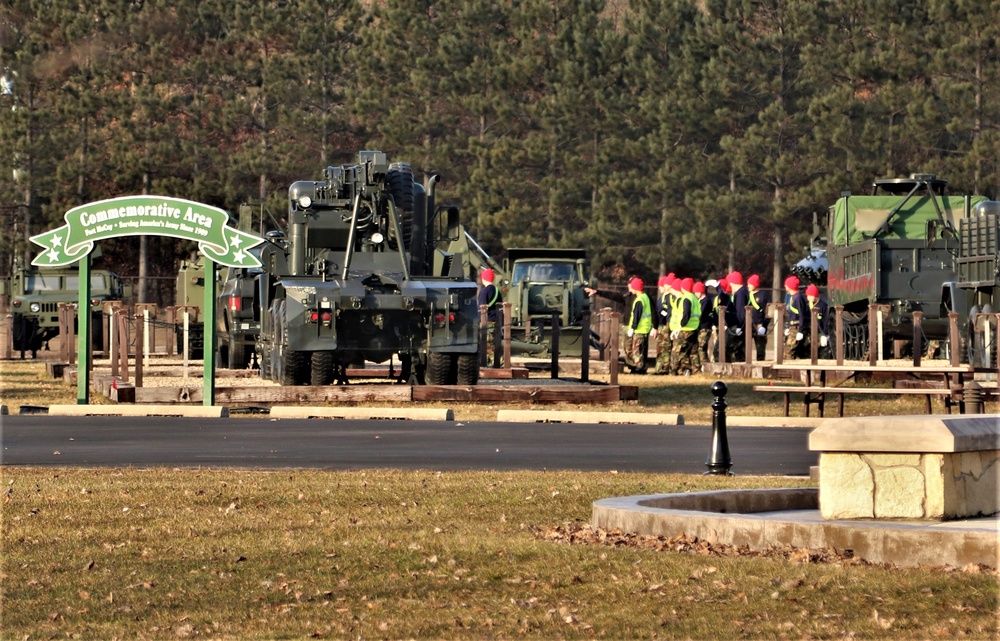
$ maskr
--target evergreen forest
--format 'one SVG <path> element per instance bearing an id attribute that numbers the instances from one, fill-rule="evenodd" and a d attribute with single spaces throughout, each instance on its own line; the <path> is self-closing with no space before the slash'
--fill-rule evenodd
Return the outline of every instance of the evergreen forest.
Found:
<path id="1" fill-rule="evenodd" d="M 805 253 L 828 208 L 842 192 L 867 193 L 874 179 L 930 172 L 948 180 L 950 191 L 1000 197 L 1000 0 L 239 0 L 5 0 L 0 9 L 0 210 L 4 232 L 0 244 L 4 273 L 30 250 L 24 239 L 60 224 L 67 208 L 123 195 L 154 194 L 197 200 L 235 212 L 241 203 L 252 203 L 282 217 L 291 181 L 320 179 L 323 167 L 355 162 L 360 149 L 382 149 L 392 161 L 408 161 L 420 179 L 439 174 L 438 201 L 461 205 L 464 223 L 479 243 L 499 259 L 508 246 L 586 247 L 601 282 L 622 284 L 633 273 L 649 280 L 667 271 L 709 279 L 734 268 L 761 274 L 763 284 L 778 282 Z M 171 239 L 151 237 L 103 244 L 101 260 L 138 283 L 139 296 L 153 301 L 173 285 L 178 260 L 193 249 Z"/>

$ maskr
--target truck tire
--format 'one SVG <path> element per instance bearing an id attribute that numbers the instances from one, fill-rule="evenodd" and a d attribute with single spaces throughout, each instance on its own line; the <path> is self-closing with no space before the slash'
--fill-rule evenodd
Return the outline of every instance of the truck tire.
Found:
<path id="1" fill-rule="evenodd" d="M 323 386 L 330 385 L 333 380 L 333 370 L 334 356 L 332 351 L 315 351 L 311 353 L 310 364 L 310 384 L 316 386 Z"/>
<path id="2" fill-rule="evenodd" d="M 477 385 L 480 375 L 479 355 L 477 354 L 459 354 L 457 357 L 457 385 Z"/>
<path id="3" fill-rule="evenodd" d="M 440 352 L 429 352 L 427 358 L 427 367 L 425 375 L 427 385 L 450 385 L 455 384 L 456 379 L 455 360 L 451 354 Z"/>
<path id="4" fill-rule="evenodd" d="M 304 354 L 298 351 L 286 349 L 283 355 L 282 364 L 280 384 L 288 386 L 293 385 L 301 385 L 305 382 L 303 374 L 304 366 L 306 360 Z"/>
<path id="5" fill-rule="evenodd" d="M 387 176 L 387 183 L 398 213 L 404 249 L 410 249 L 414 210 L 414 184 L 412 167 L 407 163 L 398 162 L 390 164 Z M 398 249 L 398 241 L 394 236 L 394 232 L 391 228 L 388 236 L 390 248 Z"/>

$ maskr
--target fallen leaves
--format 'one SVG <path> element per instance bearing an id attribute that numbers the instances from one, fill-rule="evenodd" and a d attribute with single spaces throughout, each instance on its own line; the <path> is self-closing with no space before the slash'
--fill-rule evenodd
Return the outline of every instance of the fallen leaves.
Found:
<path id="1" fill-rule="evenodd" d="M 540 539 L 562 544 L 602 545 L 612 547 L 627 547 L 657 551 L 670 551 L 720 557 L 747 556 L 775 558 L 783 558 L 794 563 L 825 563 L 843 565 L 863 565 L 889 567 L 888 564 L 871 563 L 855 557 L 851 554 L 841 554 L 834 550 L 826 548 L 820 549 L 795 548 L 790 546 L 775 546 L 762 550 L 752 550 L 746 545 L 737 546 L 711 542 L 681 533 L 671 537 L 659 535 L 643 535 L 616 529 L 594 528 L 588 523 L 576 522 L 537 530 L 535 535 Z M 695 571 L 689 579 L 700 580 L 704 574 L 715 572 L 715 567 L 710 567 Z"/>

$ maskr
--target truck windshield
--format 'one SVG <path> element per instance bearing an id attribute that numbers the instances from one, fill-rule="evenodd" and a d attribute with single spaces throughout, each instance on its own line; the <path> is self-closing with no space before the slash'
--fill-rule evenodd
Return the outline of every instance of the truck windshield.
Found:
<path id="1" fill-rule="evenodd" d="M 26 277 L 26 284 L 25 288 L 26 292 L 30 292 L 51 291 L 60 289 L 60 276 L 52 275 L 31 274 Z"/>
<path id="2" fill-rule="evenodd" d="M 516 285 L 524 279 L 530 282 L 545 281 L 572 281 L 574 277 L 574 265 L 567 263 L 545 262 L 532 262 L 528 263 L 518 263 L 514 265 L 512 276 L 512 284 Z"/>
<path id="3" fill-rule="evenodd" d="M 107 289 L 104 275 L 91 275 L 91 291 L 103 291 Z M 79 290 L 79 276 L 66 276 L 66 288 L 69 290 Z"/>

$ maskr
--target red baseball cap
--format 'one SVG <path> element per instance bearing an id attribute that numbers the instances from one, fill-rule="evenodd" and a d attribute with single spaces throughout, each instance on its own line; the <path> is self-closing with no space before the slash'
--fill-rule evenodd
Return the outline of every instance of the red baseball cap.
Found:
<path id="1" fill-rule="evenodd" d="M 809 284 L 806 289 L 806 296 L 819 297 L 819 288 L 814 284 Z"/>

